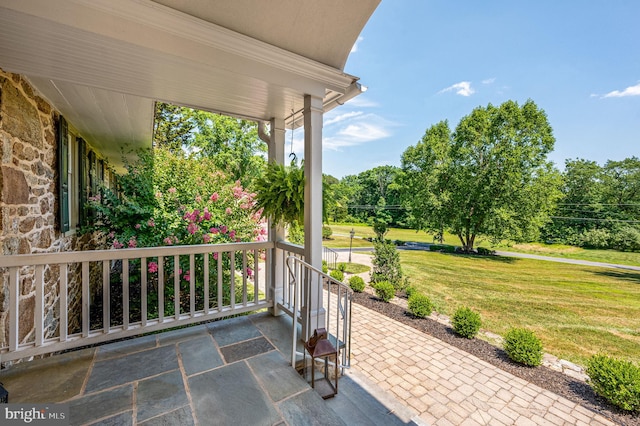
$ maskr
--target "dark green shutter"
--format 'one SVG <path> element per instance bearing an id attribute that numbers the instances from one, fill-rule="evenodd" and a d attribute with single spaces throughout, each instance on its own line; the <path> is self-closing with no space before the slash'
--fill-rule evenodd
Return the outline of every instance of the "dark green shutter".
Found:
<path id="1" fill-rule="evenodd" d="M 87 225 L 87 201 L 88 203 L 87 194 L 87 162 L 86 143 L 83 139 L 79 138 L 77 139 L 78 151 L 78 166 L 79 164 L 78 177 L 79 211 L 79 217 L 80 225 L 84 227 Z"/>
<path id="2" fill-rule="evenodd" d="M 70 230 L 69 207 L 69 183 L 68 179 L 69 163 L 69 149 L 68 126 L 64 117 L 60 116 L 58 123 L 58 165 L 59 187 L 59 215 L 61 232 L 66 232 Z"/>

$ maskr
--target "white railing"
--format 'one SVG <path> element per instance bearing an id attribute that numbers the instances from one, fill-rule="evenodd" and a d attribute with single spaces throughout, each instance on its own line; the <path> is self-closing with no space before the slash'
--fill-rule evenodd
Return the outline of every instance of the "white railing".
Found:
<path id="1" fill-rule="evenodd" d="M 0 271 L 3 277 L 3 285 L 9 288 L 9 319 L 4 336 L 0 335 L 0 363 L 8 361 L 141 334 L 252 311 L 273 306 L 273 301 L 267 300 L 268 275 L 257 272 L 265 266 L 261 259 L 271 259 L 276 244 L 269 242 L 130 249 L 52 253 L 28 255 L 5 256 L 0 258 Z M 33 297 L 36 303 L 25 303 Z"/>
<path id="2" fill-rule="evenodd" d="M 339 351 L 339 367 L 343 373 L 344 369 L 350 367 L 351 331 L 351 308 L 353 293 L 350 287 L 317 269 L 296 256 L 288 256 L 287 261 L 287 268 L 291 279 L 284 286 L 292 287 L 293 299 L 293 311 L 298 313 L 303 324 L 311 324 L 311 310 L 303 308 L 313 306 L 312 300 L 321 301 L 324 309 L 324 324 L 317 324 L 317 328 L 324 327 L 327 331 L 330 340 Z M 297 356 L 301 354 L 297 351 L 298 335 L 297 327 L 293 327 L 292 334 L 292 342 L 291 365 L 295 367 Z"/>
<path id="3" fill-rule="evenodd" d="M 278 304 L 279 309 L 281 309 L 293 318 L 295 317 L 298 321 L 302 320 L 300 312 L 296 310 L 296 306 L 300 307 L 301 303 L 296 303 L 296 296 L 294 292 L 295 288 L 293 279 L 300 276 L 300 271 L 291 271 L 283 267 L 282 270 L 282 277 L 278 277 L 278 281 L 283 283 L 282 298 L 273 302 Z M 281 265 L 286 265 L 288 257 L 295 257 L 304 261 L 304 247 L 292 243 L 280 241 L 276 243 L 276 255 Z M 300 301 L 300 295 L 298 294 L 298 302 Z"/>

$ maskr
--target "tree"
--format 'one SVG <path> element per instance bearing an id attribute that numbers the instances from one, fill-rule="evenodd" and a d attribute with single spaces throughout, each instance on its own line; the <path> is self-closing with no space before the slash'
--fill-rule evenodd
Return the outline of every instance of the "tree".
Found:
<path id="1" fill-rule="evenodd" d="M 478 107 L 461 119 L 454 132 L 450 132 L 447 122 L 441 122 L 428 129 L 423 138 L 416 146 L 408 148 L 402 156 L 405 185 L 411 194 L 405 196 L 405 201 L 411 212 L 414 225 L 421 230 L 436 232 L 446 229 L 458 236 L 464 250 L 471 251 L 479 234 L 488 236 L 495 240 L 507 238 L 518 241 L 535 239 L 559 196 L 560 176 L 546 157 L 552 151 L 555 141 L 545 113 L 530 100 L 519 106 L 515 101 L 508 101 L 499 106 Z"/>

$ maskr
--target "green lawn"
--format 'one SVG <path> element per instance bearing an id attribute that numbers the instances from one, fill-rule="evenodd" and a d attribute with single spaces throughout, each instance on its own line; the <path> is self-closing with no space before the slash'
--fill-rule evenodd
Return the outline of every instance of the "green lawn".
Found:
<path id="1" fill-rule="evenodd" d="M 584 365 L 586 359 L 595 353 L 602 352 L 640 363 L 640 272 L 626 271 L 514 258 L 467 256 L 425 252 L 406 251 L 401 253 L 402 266 L 412 285 L 433 299 L 439 312 L 451 315 L 458 306 L 466 305 L 480 312 L 483 319 L 483 328 L 502 335 L 511 327 L 526 327 L 532 329 L 542 340 L 546 351 L 555 355 Z"/>
<path id="2" fill-rule="evenodd" d="M 476 245 L 491 248 L 497 250 L 536 254 L 540 255 L 618 264 L 640 266 L 640 253 L 621 252 L 612 250 L 595 250 L 563 245 L 550 245 L 538 243 L 509 245 L 505 244 L 493 245 L 488 240 L 479 238 Z M 376 236 L 371 226 L 363 225 L 340 225 L 330 225 L 334 233 L 331 240 L 327 240 L 323 244 L 332 248 L 349 247 L 349 230 L 354 229 L 356 237 L 353 241 L 353 247 L 371 247 L 371 243 L 360 238 Z M 417 232 L 413 230 L 391 228 L 386 238 L 396 240 L 433 243 L 433 236 L 424 232 Z M 460 245 L 459 239 L 454 235 L 446 233 L 444 237 L 444 244 Z M 340 236 L 335 234 L 347 235 Z"/>

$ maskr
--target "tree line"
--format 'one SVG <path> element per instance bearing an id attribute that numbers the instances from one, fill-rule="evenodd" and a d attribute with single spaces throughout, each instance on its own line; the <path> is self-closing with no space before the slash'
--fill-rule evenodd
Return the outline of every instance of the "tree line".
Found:
<path id="1" fill-rule="evenodd" d="M 457 236 L 463 249 L 472 250 L 479 235 L 498 241 L 562 243 L 592 248 L 611 248 L 630 251 L 640 250 L 640 160 L 634 156 L 621 161 L 608 161 L 601 167 L 597 162 L 581 159 L 566 160 L 564 171 L 559 171 L 548 158 L 554 147 L 555 139 L 545 112 L 530 100 L 521 105 L 511 100 L 497 106 L 477 107 L 452 129 L 446 120 L 430 126 L 418 143 L 407 148 L 401 156 L 401 167 L 387 166 L 377 167 L 342 179 L 328 178 L 333 203 L 329 207 L 329 219 L 336 221 L 352 221 L 368 223 L 383 220 L 391 226 L 410 228 L 432 233 L 436 239 L 449 232 Z"/>

